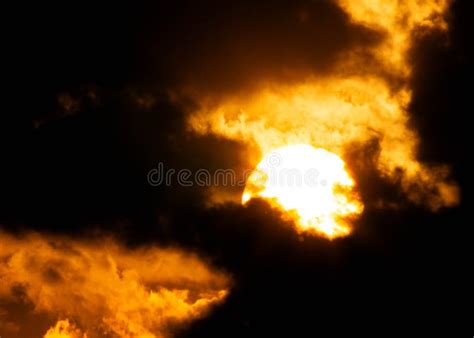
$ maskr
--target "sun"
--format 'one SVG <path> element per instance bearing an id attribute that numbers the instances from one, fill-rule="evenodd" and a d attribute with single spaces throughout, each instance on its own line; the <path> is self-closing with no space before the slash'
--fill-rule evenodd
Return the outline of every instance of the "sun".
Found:
<path id="1" fill-rule="evenodd" d="M 266 154 L 248 178 L 242 198 L 242 204 L 247 203 L 250 199 L 258 197 L 268 200 L 272 205 L 285 211 L 287 215 L 294 219 L 298 232 L 312 232 L 331 239 L 348 235 L 351 231 L 351 221 L 363 212 L 363 206 L 355 189 L 355 182 L 348 172 L 344 161 L 337 155 L 326 150 L 303 144 L 301 145 L 291 145 L 276 149 Z"/>

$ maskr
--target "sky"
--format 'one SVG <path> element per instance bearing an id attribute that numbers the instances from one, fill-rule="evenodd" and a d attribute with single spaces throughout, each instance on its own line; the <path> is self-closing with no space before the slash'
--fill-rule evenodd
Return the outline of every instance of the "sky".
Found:
<path id="1" fill-rule="evenodd" d="M 34 4 L 9 9 L 4 49 L 7 93 L 0 118 L 0 337 L 234 337 L 286 335 L 296 337 L 366 332 L 452 332 L 471 321 L 462 304 L 470 300 L 468 255 L 470 231 L 467 215 L 467 144 L 472 50 L 468 36 L 472 29 L 472 3 L 466 0 L 410 1 L 211 1 L 207 0 L 118 4 L 71 2 L 56 5 Z M 317 232 L 302 231 L 295 216 L 257 193 L 247 203 L 241 203 L 245 185 L 150 184 L 149 173 L 162 163 L 166 169 L 214 172 L 228 168 L 241 178 L 275 148 L 302 142 L 331 152 L 343 159 L 356 188 L 360 212 L 347 223 L 348 234 L 334 239 Z"/>

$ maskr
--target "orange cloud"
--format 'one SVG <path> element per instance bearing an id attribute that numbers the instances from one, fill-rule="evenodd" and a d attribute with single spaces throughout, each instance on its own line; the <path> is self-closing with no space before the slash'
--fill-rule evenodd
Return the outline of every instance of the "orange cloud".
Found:
<path id="1" fill-rule="evenodd" d="M 34 234 L 18 237 L 0 233 L 0 298 L 4 303 L 25 302 L 32 304 L 34 315 L 46 314 L 54 321 L 60 318 L 67 318 L 77 324 L 77 328 L 70 325 L 68 321 L 61 321 L 47 332 L 47 337 L 83 337 L 77 332 L 83 332 L 88 338 L 109 335 L 123 337 L 169 337 L 174 329 L 205 315 L 213 306 L 224 299 L 228 291 L 230 279 L 225 274 L 212 268 L 203 260 L 195 255 L 176 248 L 162 248 L 155 246 L 133 249 L 126 248 L 110 238 L 90 241 Z M 21 318 L 8 319 L 20 327 L 26 323 Z"/>
<path id="2" fill-rule="evenodd" d="M 384 37 L 379 44 L 354 48 L 346 53 L 339 61 L 332 75 L 316 76 L 310 72 L 295 83 L 264 82 L 259 86 L 224 96 L 193 94 L 200 106 L 191 112 L 188 122 L 190 130 L 202 134 L 215 134 L 257 146 L 264 156 L 274 150 L 289 145 L 306 144 L 333 152 L 342 157 L 356 144 L 368 144 L 374 140 L 378 140 L 380 151 L 375 166 L 381 175 L 400 184 L 408 199 L 415 203 L 427 206 L 433 210 L 456 205 L 459 201 L 459 187 L 450 178 L 450 169 L 445 165 L 428 165 L 418 160 L 418 148 L 421 141 L 416 130 L 410 124 L 410 114 L 409 107 L 412 97 L 410 85 L 411 67 L 407 54 L 413 46 L 413 35 L 419 32 L 448 29 L 444 17 L 450 1 L 446 0 L 416 1 L 379 1 L 361 0 L 355 1 L 337 0 L 338 5 L 347 13 L 354 25 L 361 25 L 378 32 Z M 253 162 L 257 163 L 262 159 L 257 159 Z"/>

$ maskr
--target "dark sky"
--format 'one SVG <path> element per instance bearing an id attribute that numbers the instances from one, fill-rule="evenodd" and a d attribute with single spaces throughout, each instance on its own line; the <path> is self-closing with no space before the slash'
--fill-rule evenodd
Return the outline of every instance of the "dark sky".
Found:
<path id="1" fill-rule="evenodd" d="M 415 69 L 413 79 L 412 125 L 421 133 L 420 157 L 428 163 L 448 163 L 463 192 L 461 205 L 435 213 L 405 202 L 402 208 L 390 210 L 368 209 L 358 221 L 353 236 L 332 242 L 311 236 L 298 236 L 278 213 L 259 200 L 245 207 L 231 203 L 209 209 L 204 204 L 207 191 L 197 188 L 149 187 L 145 176 L 160 160 L 175 168 L 245 168 L 248 146 L 214 136 L 198 136 L 185 131 L 186 108 L 170 101 L 166 93 L 177 86 L 196 85 L 203 91 L 226 93 L 264 78 L 279 81 L 293 81 L 309 69 L 322 76 L 331 70 L 335 55 L 358 44 L 376 44 L 380 35 L 349 23 L 347 16 L 330 1 L 240 1 L 233 3 L 221 1 L 177 1 L 127 5 L 68 2 L 50 7 L 40 4 L 11 9 L 3 46 L 6 96 L 0 118 L 0 224 L 5 231 L 18 232 L 33 230 L 48 233 L 63 233 L 86 237 L 95 231 L 113 233 L 133 247 L 149 242 L 178 244 L 213 257 L 216 264 L 232 274 L 236 285 L 228 300 L 211 314 L 179 334 L 184 337 L 234 337 L 287 335 L 291 337 L 324 336 L 325 330 L 363 332 L 382 326 L 381 336 L 398 328 L 407 334 L 413 325 L 424 334 L 443 328 L 455 330 L 462 317 L 453 318 L 459 311 L 472 318 L 461 304 L 471 299 L 465 288 L 471 264 L 465 242 L 470 236 L 470 224 L 464 210 L 467 203 L 467 133 L 472 63 L 472 3 L 466 0 L 452 4 L 448 38 L 435 35 L 421 36 L 410 56 Z M 398 189 L 374 173 L 368 184 L 361 175 L 362 197 L 369 200 L 381 194 L 391 200 L 401 198 Z M 287 18 L 303 8 L 318 14 L 304 31 Z"/>

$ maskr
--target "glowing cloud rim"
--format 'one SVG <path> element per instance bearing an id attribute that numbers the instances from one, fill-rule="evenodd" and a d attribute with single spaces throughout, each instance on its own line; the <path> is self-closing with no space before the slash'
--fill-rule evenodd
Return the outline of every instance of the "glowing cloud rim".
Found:
<path id="1" fill-rule="evenodd" d="M 372 1 L 366 0 L 354 1 L 338 0 L 338 4 L 349 16 L 354 25 L 361 25 L 383 34 L 384 38 L 380 43 L 374 46 L 358 48 L 344 52 L 331 75 L 316 77 L 309 72 L 307 77 L 296 83 L 287 84 L 262 82 L 259 87 L 240 91 L 226 96 L 193 94 L 200 107 L 192 112 L 188 120 L 190 130 L 202 134 L 215 134 L 255 146 L 261 151 L 261 157 L 256 163 L 274 149 L 293 144 L 308 144 L 334 153 L 343 158 L 348 150 L 355 144 L 370 144 L 376 141 L 380 148 L 373 166 L 384 177 L 398 184 L 411 202 L 426 206 L 434 211 L 457 205 L 460 199 L 459 187 L 450 177 L 450 168 L 446 165 L 429 165 L 418 160 L 418 149 L 421 141 L 416 130 L 410 125 L 409 107 L 412 97 L 412 90 L 409 84 L 412 71 L 407 55 L 413 45 L 413 35 L 427 33 L 435 30 L 443 32 L 448 28 L 444 17 L 451 1 L 445 0 L 419 1 Z"/>

